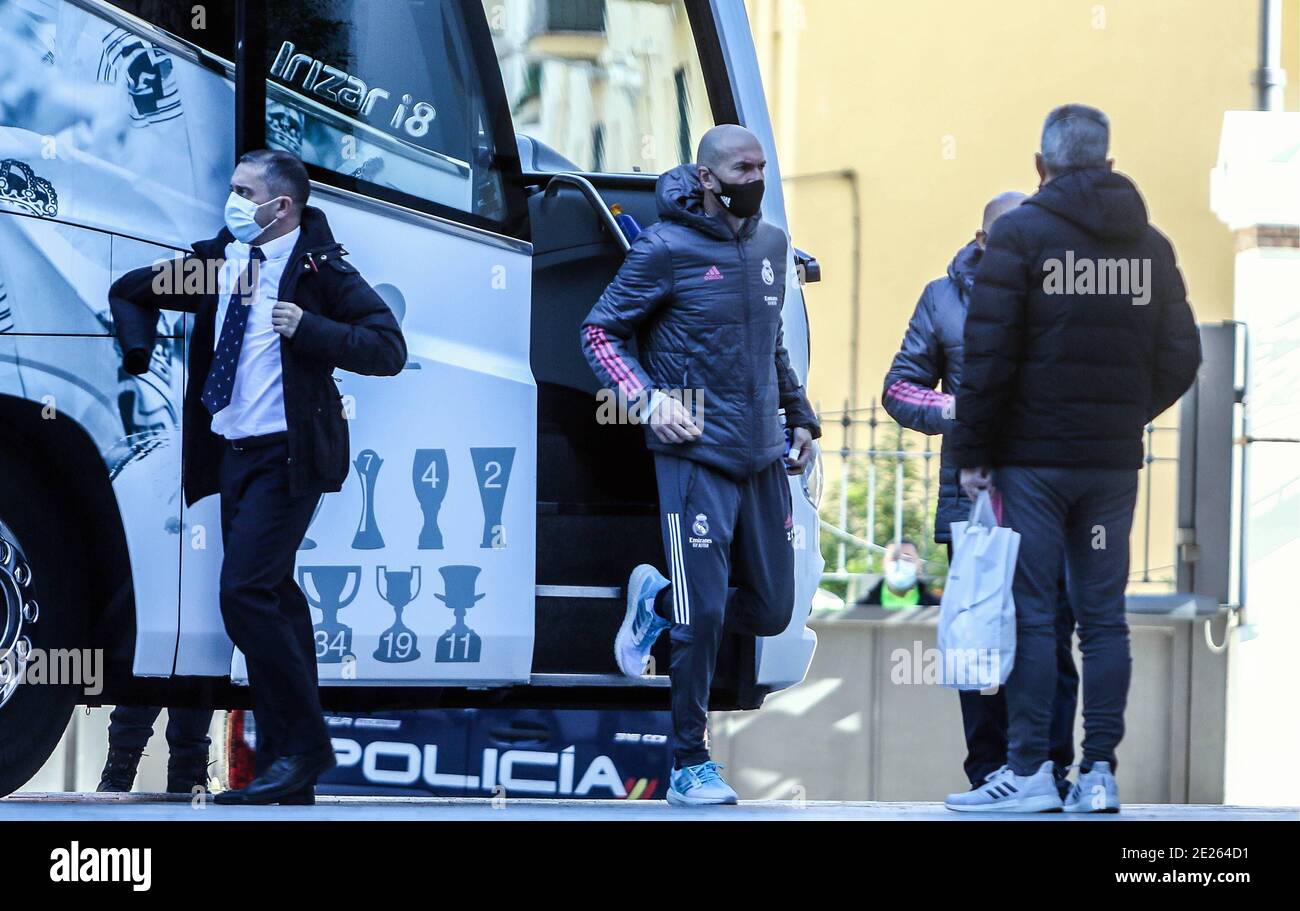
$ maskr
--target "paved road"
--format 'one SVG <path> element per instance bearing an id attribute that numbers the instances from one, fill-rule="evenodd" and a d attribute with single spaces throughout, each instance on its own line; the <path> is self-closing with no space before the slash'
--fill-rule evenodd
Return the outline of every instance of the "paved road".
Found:
<path id="1" fill-rule="evenodd" d="M 579 820 L 638 821 L 694 819 L 725 820 L 848 821 L 1008 819 L 1000 814 L 954 814 L 936 803 L 746 801 L 737 806 L 690 809 L 673 808 L 661 801 L 597 801 L 504 799 L 495 806 L 492 799 L 320 797 L 315 807 L 224 807 L 211 804 L 199 809 L 183 798 L 157 794 L 110 795 L 106 794 L 20 793 L 0 800 L 0 822 L 40 820 L 169 820 L 322 820 L 442 821 L 465 820 L 563 821 Z M 1114 821 L 1273 820 L 1300 821 L 1300 808 L 1263 808 L 1186 805 L 1130 805 L 1119 816 L 1087 817 L 1059 814 L 1041 814 L 1009 818 L 1046 822 L 1084 818 Z"/>

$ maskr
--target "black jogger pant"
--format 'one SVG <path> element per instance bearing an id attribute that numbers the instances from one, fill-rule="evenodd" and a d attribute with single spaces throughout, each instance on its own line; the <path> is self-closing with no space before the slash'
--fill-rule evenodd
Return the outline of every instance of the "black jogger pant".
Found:
<path id="1" fill-rule="evenodd" d="M 789 624 L 793 613 L 794 571 L 790 486 L 782 459 L 742 481 L 697 462 L 657 453 L 655 459 L 666 560 L 672 584 L 656 599 L 656 609 L 673 623 L 670 673 L 675 767 L 682 768 L 706 761 L 709 757 L 705 739 L 709 694 L 723 632 L 760 636 L 779 635 Z"/>
<path id="2" fill-rule="evenodd" d="M 319 700 L 314 633 L 308 604 L 294 577 L 295 555 L 313 515 L 319 495 L 290 495 L 287 444 L 279 443 L 241 450 L 226 446 L 220 467 L 220 501 L 224 551 L 220 580 L 220 605 L 227 633 L 246 657 L 252 705 L 258 733 L 257 769 L 262 770 L 276 757 L 325 749 L 330 743 Z"/>
<path id="3" fill-rule="evenodd" d="M 208 755 L 210 746 L 209 730 L 214 712 L 210 709 L 170 708 L 166 733 L 170 757 L 174 760 Z M 110 750 L 120 750 L 132 753 L 141 753 L 152 736 L 155 723 L 161 711 L 161 707 L 118 705 L 112 710 L 108 730 L 108 746 Z"/>

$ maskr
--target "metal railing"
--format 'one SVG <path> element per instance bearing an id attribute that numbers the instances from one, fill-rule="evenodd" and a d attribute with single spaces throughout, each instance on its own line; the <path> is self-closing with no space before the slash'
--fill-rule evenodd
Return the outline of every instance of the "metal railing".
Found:
<path id="1" fill-rule="evenodd" d="M 935 509 L 940 485 L 941 436 L 931 436 L 901 426 L 873 399 L 870 406 L 818 412 L 827 431 L 821 442 L 826 490 L 820 514 L 826 568 L 821 580 L 842 591 L 850 602 L 883 572 L 883 555 L 888 542 L 909 537 L 916 545 L 925 566 L 923 578 L 941 582 L 947 572 L 947 549 L 934 542 Z M 1130 587 L 1149 593 L 1174 592 L 1176 584 L 1177 511 L 1173 505 L 1177 482 L 1178 456 L 1165 453 L 1178 451 L 1178 427 L 1148 424 L 1144 432 L 1144 470 L 1140 478 L 1139 501 L 1134 523 Z M 839 426 L 840 448 L 831 448 L 834 424 Z M 1169 509 L 1159 510 L 1158 501 L 1168 496 Z M 1167 559 L 1158 556 L 1167 547 Z"/>

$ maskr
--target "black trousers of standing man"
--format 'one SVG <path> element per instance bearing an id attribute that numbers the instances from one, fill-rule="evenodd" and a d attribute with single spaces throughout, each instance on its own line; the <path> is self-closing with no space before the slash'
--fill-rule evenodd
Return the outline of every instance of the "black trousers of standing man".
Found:
<path id="1" fill-rule="evenodd" d="M 1057 672 L 1051 712 L 1049 756 L 1054 764 L 1054 773 L 1059 786 L 1065 780 L 1074 758 L 1074 724 L 1078 701 L 1079 675 L 1073 659 L 1073 641 L 1075 618 L 1068 598 L 1063 571 L 1059 580 L 1054 626 L 1056 666 Z M 983 784 L 987 775 L 1006 764 L 1008 749 L 1008 713 L 1006 691 L 1004 686 L 995 693 L 986 695 L 976 691 L 958 691 L 967 748 L 964 770 L 973 788 Z M 948 560 L 952 562 L 952 545 L 948 543 Z"/>
<path id="2" fill-rule="evenodd" d="M 220 605 L 227 632 L 246 657 L 253 709 L 258 731 L 257 766 L 260 772 L 278 757 L 326 749 L 330 743 L 320 707 L 314 637 L 309 607 L 293 576 L 296 555 L 320 495 L 292 496 L 289 491 L 288 444 L 282 440 L 265 445 L 225 445 L 219 472 L 221 514 L 224 554 L 220 580 Z"/>

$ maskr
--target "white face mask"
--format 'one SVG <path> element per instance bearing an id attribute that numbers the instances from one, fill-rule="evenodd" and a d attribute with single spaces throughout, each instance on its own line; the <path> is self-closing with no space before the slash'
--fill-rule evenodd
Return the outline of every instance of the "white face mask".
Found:
<path id="1" fill-rule="evenodd" d="M 909 590 L 917 584 L 917 565 L 911 560 L 897 560 L 887 564 L 885 576 L 886 582 L 891 589 L 897 592 L 901 592 Z"/>
<path id="2" fill-rule="evenodd" d="M 255 213 L 263 206 L 275 201 L 281 197 L 276 197 L 261 204 L 256 203 L 239 195 L 232 191 L 225 204 L 224 219 L 226 225 L 236 239 L 244 243 L 250 243 L 264 232 L 267 226 L 259 225 L 255 218 Z"/>

